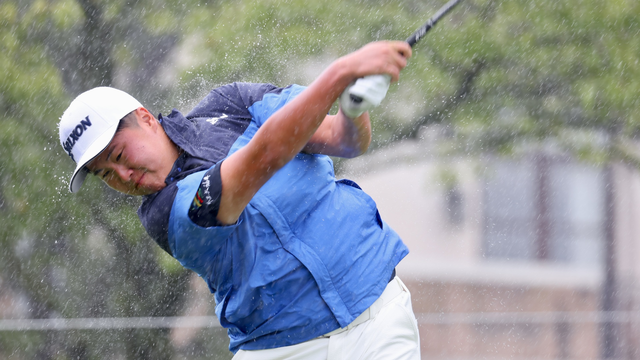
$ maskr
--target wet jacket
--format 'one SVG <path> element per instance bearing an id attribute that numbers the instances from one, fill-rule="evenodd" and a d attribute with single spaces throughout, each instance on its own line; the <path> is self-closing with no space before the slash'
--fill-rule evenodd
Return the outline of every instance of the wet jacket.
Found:
<path id="1" fill-rule="evenodd" d="M 247 144 L 266 120 L 305 88 L 297 86 L 279 88 L 265 84 L 236 83 L 215 89 L 185 116 L 177 111 L 159 118 L 168 136 L 183 150 L 167 179 L 167 187 L 157 193 L 145 197 L 138 213 L 144 226 L 157 243 L 187 268 L 196 272 L 206 281 L 216 300 L 216 313 L 222 326 L 228 329 L 231 351 L 264 349 L 290 345 L 309 340 L 348 324 L 373 303 L 383 291 L 395 267 L 409 251 L 396 233 L 381 219 L 373 200 L 352 181 L 335 179 L 332 160 L 327 156 L 300 153 L 280 170 L 257 192 L 234 225 L 222 226 L 216 219 L 221 189 L 219 169 L 223 160 Z"/>

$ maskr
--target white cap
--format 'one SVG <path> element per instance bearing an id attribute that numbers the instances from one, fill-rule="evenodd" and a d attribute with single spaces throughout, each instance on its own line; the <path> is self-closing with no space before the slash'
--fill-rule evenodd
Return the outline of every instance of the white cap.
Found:
<path id="1" fill-rule="evenodd" d="M 141 103 L 130 95 L 118 89 L 107 87 L 97 87 L 81 94 L 74 99 L 61 117 L 59 125 L 59 132 L 61 145 L 67 153 L 77 164 L 69 183 L 70 192 L 77 192 L 80 188 L 89 171 L 84 166 L 98 155 L 108 146 L 116 132 L 120 120 L 135 109 L 142 107 Z"/>

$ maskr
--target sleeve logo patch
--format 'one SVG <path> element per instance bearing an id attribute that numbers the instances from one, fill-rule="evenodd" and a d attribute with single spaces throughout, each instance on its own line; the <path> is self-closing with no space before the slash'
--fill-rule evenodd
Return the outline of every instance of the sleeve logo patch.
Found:
<path id="1" fill-rule="evenodd" d="M 210 175 L 206 175 L 203 179 L 199 188 L 196 194 L 193 199 L 192 208 L 200 208 L 204 204 L 209 205 L 213 203 L 213 199 L 210 194 Z"/>

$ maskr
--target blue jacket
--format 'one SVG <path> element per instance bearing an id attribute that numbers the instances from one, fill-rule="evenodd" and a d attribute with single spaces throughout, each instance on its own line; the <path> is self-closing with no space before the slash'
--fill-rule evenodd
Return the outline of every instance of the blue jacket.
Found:
<path id="1" fill-rule="evenodd" d="M 271 115 L 304 89 L 298 86 L 279 88 L 263 84 L 232 84 L 214 90 L 184 118 L 177 110 L 161 120 L 170 138 L 185 151 L 176 162 L 163 190 L 144 199 L 139 215 L 149 234 L 184 266 L 198 273 L 208 284 L 216 299 L 216 313 L 222 325 L 228 329 L 231 351 L 263 349 L 291 345 L 312 339 L 337 328 L 346 326 L 375 301 L 383 291 L 395 266 L 409 252 L 396 233 L 381 219 L 373 200 L 350 180 L 336 180 L 331 159 L 323 155 L 299 154 L 272 177 L 255 195 L 234 225 L 222 226 L 215 220 L 220 191 L 219 168 L 221 161 L 248 143 L 259 128 Z"/>

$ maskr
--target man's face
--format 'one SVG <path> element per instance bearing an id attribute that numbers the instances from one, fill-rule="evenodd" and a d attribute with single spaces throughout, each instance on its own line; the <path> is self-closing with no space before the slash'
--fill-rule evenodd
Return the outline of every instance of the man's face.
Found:
<path id="1" fill-rule="evenodd" d="M 134 195 L 147 195 L 157 192 L 166 186 L 165 180 L 172 168 L 174 163 L 178 156 L 177 147 L 171 142 L 158 122 L 146 109 L 141 108 L 134 111 L 138 121 L 138 126 L 125 127 L 114 136 L 108 147 L 94 159 L 86 165 L 89 171 L 103 180 L 112 188 L 123 193 Z"/>

